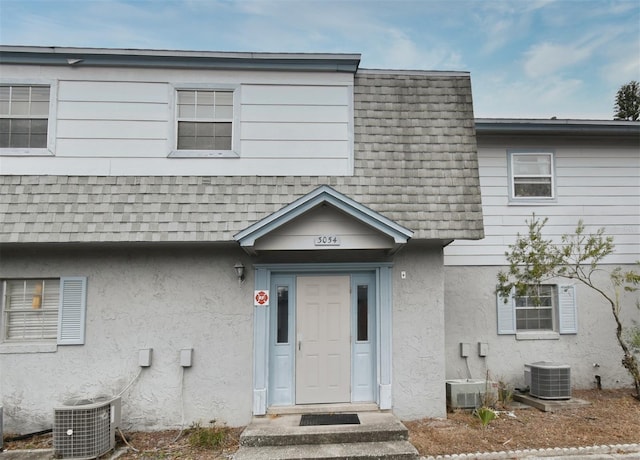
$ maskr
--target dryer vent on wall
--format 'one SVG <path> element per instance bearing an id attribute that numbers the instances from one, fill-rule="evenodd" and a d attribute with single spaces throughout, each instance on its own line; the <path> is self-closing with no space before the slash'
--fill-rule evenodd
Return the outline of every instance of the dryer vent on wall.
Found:
<path id="1" fill-rule="evenodd" d="M 53 432 L 54 454 L 56 458 L 71 459 L 94 459 L 115 448 L 115 429 L 120 425 L 121 403 L 120 398 L 109 398 L 103 397 L 90 400 L 73 400 L 65 402 L 63 406 L 54 408 L 54 427 Z"/>
<path id="2" fill-rule="evenodd" d="M 571 389 L 570 366 L 568 365 L 551 362 L 537 362 L 525 366 L 525 379 L 530 387 L 530 395 L 542 399 L 571 399 Z"/>

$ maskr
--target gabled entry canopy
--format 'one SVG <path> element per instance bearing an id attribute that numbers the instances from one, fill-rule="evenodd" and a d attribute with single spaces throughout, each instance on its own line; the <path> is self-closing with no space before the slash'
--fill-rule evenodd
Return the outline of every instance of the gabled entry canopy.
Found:
<path id="1" fill-rule="evenodd" d="M 259 250 L 324 250 L 347 249 L 386 249 L 394 253 L 411 238 L 413 232 L 389 219 L 327 186 L 323 185 L 274 213 L 259 221 L 233 236 L 247 252 L 254 253 Z"/>

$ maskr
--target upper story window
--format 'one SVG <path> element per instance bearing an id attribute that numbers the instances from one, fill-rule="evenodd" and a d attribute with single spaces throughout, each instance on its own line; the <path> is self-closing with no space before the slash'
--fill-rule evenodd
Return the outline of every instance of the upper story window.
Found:
<path id="1" fill-rule="evenodd" d="M 178 89 L 177 94 L 177 135 L 176 150 L 172 156 L 229 156 L 233 149 L 234 92 L 230 90 L 188 89 Z"/>
<path id="2" fill-rule="evenodd" d="M 516 200 L 525 200 L 550 199 L 554 198 L 554 174 L 553 153 L 515 152 L 509 153 L 510 163 L 510 185 L 511 199 Z"/>
<path id="3" fill-rule="evenodd" d="M 16 153 L 36 153 L 38 149 L 46 149 L 47 145 L 49 118 L 50 92 L 50 85 L 12 85 L 2 84 L 0 88 L 0 149 L 11 149 Z"/>

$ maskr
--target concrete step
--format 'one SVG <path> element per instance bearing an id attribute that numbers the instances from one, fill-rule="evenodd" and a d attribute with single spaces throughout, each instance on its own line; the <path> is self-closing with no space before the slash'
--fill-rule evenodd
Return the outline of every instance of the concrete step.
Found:
<path id="1" fill-rule="evenodd" d="M 389 442 L 355 442 L 339 444 L 304 444 L 285 446 L 261 446 L 257 447 L 241 446 L 232 459 L 237 460 L 369 460 L 419 460 L 418 451 L 407 441 L 391 441 Z"/>
<path id="2" fill-rule="evenodd" d="M 408 437 L 408 430 L 392 413 L 372 412 L 363 412 L 358 414 L 361 424 L 354 425 L 299 426 L 301 414 L 257 417 L 249 424 L 240 437 L 240 445 L 249 447 L 330 444 L 406 441 Z"/>

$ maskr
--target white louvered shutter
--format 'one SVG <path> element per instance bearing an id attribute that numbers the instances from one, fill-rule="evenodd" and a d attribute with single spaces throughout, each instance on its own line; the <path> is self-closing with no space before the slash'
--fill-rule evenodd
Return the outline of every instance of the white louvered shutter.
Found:
<path id="1" fill-rule="evenodd" d="M 497 300 L 497 320 L 498 334 L 504 335 L 509 334 L 516 334 L 516 318 L 514 302 L 513 289 L 505 303 L 505 298 L 499 295 L 496 296 Z"/>
<path id="2" fill-rule="evenodd" d="M 576 334 L 578 330 L 577 317 L 577 309 L 575 287 L 573 286 L 558 286 L 558 307 L 559 329 L 559 334 Z"/>
<path id="3" fill-rule="evenodd" d="M 86 277 L 65 277 L 60 279 L 60 305 L 58 319 L 58 345 L 73 345 L 84 344 L 85 336 L 86 289 Z"/>

